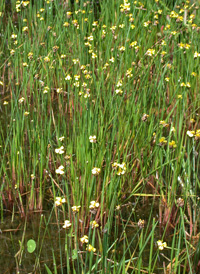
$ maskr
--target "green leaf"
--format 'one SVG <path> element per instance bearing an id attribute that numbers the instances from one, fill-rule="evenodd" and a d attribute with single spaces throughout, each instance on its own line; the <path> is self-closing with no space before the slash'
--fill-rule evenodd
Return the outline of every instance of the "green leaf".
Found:
<path id="1" fill-rule="evenodd" d="M 45 267 L 48 274 L 53 274 L 46 264 L 45 263 Z"/>
<path id="2" fill-rule="evenodd" d="M 36 242 L 32 239 L 28 241 L 27 244 L 27 249 L 29 253 L 33 253 L 35 251 L 36 247 Z"/>
<path id="3" fill-rule="evenodd" d="M 72 251 L 72 259 L 75 260 L 77 259 L 78 253 L 77 255 L 77 251 L 78 250 L 74 249 Z"/>

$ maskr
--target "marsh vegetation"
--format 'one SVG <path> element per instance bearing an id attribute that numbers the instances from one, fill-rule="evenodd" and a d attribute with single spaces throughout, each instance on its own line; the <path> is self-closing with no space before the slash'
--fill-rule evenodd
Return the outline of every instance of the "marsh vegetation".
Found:
<path id="1" fill-rule="evenodd" d="M 199 239 L 200 201 L 199 162 L 200 130 L 200 84 L 199 80 L 200 50 L 199 44 L 200 16 L 198 1 L 131 0 L 67 1 L 52 0 L 22 1 L 11 0 L 0 2 L 0 179 L 0 238 L 1 246 L 0 273 L 79 273 L 114 273 L 198 273 L 200 269 L 200 243 Z"/>

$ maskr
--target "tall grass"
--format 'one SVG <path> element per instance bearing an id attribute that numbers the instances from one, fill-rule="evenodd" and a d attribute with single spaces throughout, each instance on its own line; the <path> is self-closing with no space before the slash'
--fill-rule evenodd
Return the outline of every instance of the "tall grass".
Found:
<path id="1" fill-rule="evenodd" d="M 199 3 L 192 1 L 116 1 L 112 0 L 90 1 L 20 1 L 11 0 L 9 6 L 4 0 L 0 5 L 0 92 L 1 96 L 0 117 L 1 122 L 0 133 L 1 174 L 0 199 L 2 230 L 6 219 L 11 213 L 13 221 L 19 214 L 25 221 L 21 245 L 16 256 L 16 267 L 19 271 L 23 266 L 27 219 L 38 212 L 46 215 L 39 222 L 40 229 L 37 241 L 37 251 L 34 256 L 34 270 L 24 267 L 28 271 L 43 273 L 44 266 L 48 273 L 191 273 L 198 270 L 199 260 L 199 153 L 199 70 L 200 51 L 198 39 L 199 33 Z M 57 230 L 56 243 L 52 243 L 51 230 Z M 47 244 L 50 251 L 48 258 L 43 258 Z M 70 224 L 68 228 L 62 228 L 65 220 L 69 220 Z M 89 237 L 85 242 L 79 240 L 85 235 Z M 163 241 L 161 247 L 157 241 Z M 92 143 L 90 136 L 95 136 Z"/>

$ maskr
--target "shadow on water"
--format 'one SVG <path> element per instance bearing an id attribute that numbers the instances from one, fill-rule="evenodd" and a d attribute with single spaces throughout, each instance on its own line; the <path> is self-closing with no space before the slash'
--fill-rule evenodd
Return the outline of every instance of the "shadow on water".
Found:
<path id="1" fill-rule="evenodd" d="M 45 273 L 44 263 L 48 265 L 50 269 L 53 269 L 53 259 L 52 249 L 57 262 L 60 257 L 60 253 L 64 255 L 64 249 L 65 245 L 59 246 L 59 240 L 63 243 L 65 242 L 65 229 L 61 227 L 58 234 L 58 227 L 55 219 L 52 218 L 49 225 L 47 230 L 44 220 L 46 220 L 50 217 L 48 213 L 44 213 L 43 215 L 36 213 L 30 217 L 26 220 L 22 220 L 20 216 L 15 215 L 13 221 L 11 216 L 4 219 L 4 222 L 0 224 L 0 240 L 1 244 L 0 255 L 0 273 L 41 273 Z M 36 244 L 36 250 L 32 253 L 28 253 L 27 248 L 27 242 L 31 239 L 35 240 Z M 59 274 L 59 267 L 58 272 Z"/>

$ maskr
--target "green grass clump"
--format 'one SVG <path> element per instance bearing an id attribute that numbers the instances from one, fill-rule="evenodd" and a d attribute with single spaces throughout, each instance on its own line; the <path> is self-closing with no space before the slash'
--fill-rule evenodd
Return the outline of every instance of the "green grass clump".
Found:
<path id="1" fill-rule="evenodd" d="M 73 1 L 43 0 L 19 1 L 11 0 L 8 5 L 6 1 L 0 3 L 0 90 L 1 97 L 0 114 L 0 151 L 1 159 L 0 210 L 3 233 L 11 233 L 5 238 L 13 252 L 14 266 L 6 265 L 20 271 L 43 273 L 129 273 L 191 273 L 199 271 L 199 170 L 200 110 L 199 75 L 200 53 L 199 42 L 200 18 L 198 1 L 141 1 L 125 0 Z M 36 250 L 30 255 L 26 249 L 26 244 L 30 238 L 36 242 Z M 8 217 L 21 233 L 18 238 L 6 224 Z M 39 211 L 39 228 L 35 230 L 34 217 Z"/>

